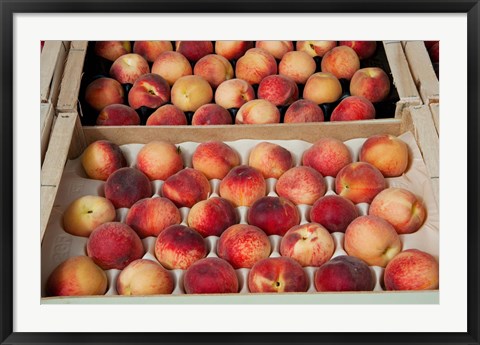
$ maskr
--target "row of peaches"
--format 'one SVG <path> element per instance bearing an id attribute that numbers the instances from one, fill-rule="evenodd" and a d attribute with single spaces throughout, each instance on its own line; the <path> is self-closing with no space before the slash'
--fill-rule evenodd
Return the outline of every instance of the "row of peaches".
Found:
<path id="1" fill-rule="evenodd" d="M 135 42 L 133 54 L 120 41 L 105 41 L 95 43 L 95 53 L 104 58 L 113 59 L 108 76 L 101 77 L 90 82 L 85 89 L 85 102 L 98 113 L 96 125 L 140 125 L 139 109 L 147 108 L 154 112 L 147 118 L 147 125 L 184 125 L 188 123 L 186 113 L 193 113 L 192 125 L 233 124 L 253 124 L 303 122 L 322 122 L 326 117 L 320 105 L 341 101 L 327 117 L 332 121 L 372 119 L 376 117 L 374 103 L 383 101 L 390 94 L 390 79 L 380 67 L 360 68 L 360 59 L 371 56 L 376 50 L 376 41 L 353 41 L 347 42 L 321 41 L 308 45 L 296 42 L 296 51 L 291 41 L 257 41 L 253 47 L 254 42 L 236 41 L 216 41 L 213 54 L 213 43 L 208 41 L 187 41 L 177 42 L 175 52 L 170 41 L 149 41 Z M 321 58 L 321 72 L 317 68 L 313 54 Z M 349 81 L 348 90 L 343 90 L 340 80 Z M 234 120 L 227 109 L 239 109 Z M 283 120 L 278 107 L 288 107 Z M 236 56 L 235 70 L 229 60 L 230 56 Z M 122 85 L 134 85 L 126 92 Z M 367 54 L 362 52 L 365 47 L 369 49 Z M 317 46 L 325 49 L 310 49 Z"/>

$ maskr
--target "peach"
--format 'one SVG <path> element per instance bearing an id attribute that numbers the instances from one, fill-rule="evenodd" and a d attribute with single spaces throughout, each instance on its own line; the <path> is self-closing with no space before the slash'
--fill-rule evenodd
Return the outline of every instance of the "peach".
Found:
<path id="1" fill-rule="evenodd" d="M 375 286 L 375 281 L 368 265 L 364 261 L 352 256 L 342 255 L 334 258 L 320 267 L 314 274 L 314 283 L 316 290 L 320 292 L 329 291 L 372 291 Z"/>
<path id="2" fill-rule="evenodd" d="M 132 84 L 142 75 L 150 72 L 150 68 L 147 61 L 141 56 L 137 54 L 132 53 L 121 56 L 114 61 L 110 69 L 110 76 L 122 84 Z"/>
<path id="3" fill-rule="evenodd" d="M 260 260 L 253 266 L 248 275 L 248 287 L 250 292 L 254 293 L 258 293 L 301 292 L 306 292 L 308 288 L 308 280 L 307 275 L 300 264 L 291 258 L 285 257 L 273 257 Z"/>
<path id="4" fill-rule="evenodd" d="M 279 145 L 268 142 L 261 142 L 254 146 L 249 155 L 249 159 L 248 164 L 261 172 L 264 178 L 273 178 L 277 179 L 281 176 L 288 170 L 293 167 L 293 157 L 290 151 Z"/>
<path id="5" fill-rule="evenodd" d="M 122 167 L 126 167 L 127 163 L 122 151 L 118 145 L 106 140 L 99 140 L 91 143 L 84 151 L 82 155 L 81 162 L 85 172 L 89 178 L 105 181 L 111 174 Z"/>
<path id="6" fill-rule="evenodd" d="M 322 225 L 315 223 L 305 223 L 305 224 L 294 226 L 287 231 L 281 240 L 280 245 L 280 252 L 282 256 L 294 259 L 304 267 L 311 266 L 318 267 L 329 261 L 335 251 L 335 246 L 333 238 L 327 229 L 325 229 Z"/>
<path id="7" fill-rule="evenodd" d="M 166 179 L 161 188 L 162 195 L 167 198 L 173 201 L 177 207 L 188 207 L 190 208 L 199 201 L 207 199 L 211 192 L 211 188 L 208 179 L 200 171 L 190 168 L 186 168 L 182 170 Z"/>
<path id="8" fill-rule="evenodd" d="M 324 122 L 324 114 L 321 108 L 314 102 L 307 99 L 300 99 L 291 104 L 288 108 L 285 113 L 284 119 L 284 123 L 294 123 L 317 122 Z"/>
<path id="9" fill-rule="evenodd" d="M 376 195 L 387 187 L 387 182 L 379 170 L 371 164 L 363 162 L 356 162 L 348 165 L 341 169 L 338 173 L 335 180 L 335 191 L 338 195 L 346 197 L 355 203 L 371 203 Z"/>
<path id="10" fill-rule="evenodd" d="M 323 57 L 321 63 L 321 71 L 324 72 L 331 73 L 339 79 L 345 79 L 350 80 L 353 76 L 356 71 L 360 69 L 360 61 L 358 56 L 355 51 L 351 48 L 347 46 L 337 46 L 327 52 Z"/>
<path id="11" fill-rule="evenodd" d="M 235 271 L 231 265 L 225 260 L 215 257 L 207 257 L 196 262 L 187 269 L 184 276 L 184 289 L 187 294 L 206 294 L 215 293 L 219 294 L 230 293 L 237 293 L 239 288 L 239 282 Z"/>
<path id="12" fill-rule="evenodd" d="M 266 195 L 266 183 L 261 172 L 254 168 L 245 165 L 241 165 L 231 169 L 229 172 L 220 183 L 219 188 L 219 192 L 220 196 L 232 202 L 235 207 L 242 206 L 250 206 L 258 199 Z"/>
<path id="13" fill-rule="evenodd" d="M 224 57 L 229 60 L 235 60 L 239 58 L 244 55 L 246 51 L 254 47 L 254 41 L 231 41 L 223 40 L 221 41 L 215 41 L 215 53 L 219 55 Z"/>
<path id="14" fill-rule="evenodd" d="M 364 215 L 356 218 L 349 224 L 345 232 L 344 243 L 344 248 L 347 254 L 358 258 L 366 262 L 368 265 L 375 266 L 385 267 L 391 259 L 395 257 L 402 249 L 402 244 L 398 235 L 393 226 L 383 219 L 372 215 Z"/>
<path id="15" fill-rule="evenodd" d="M 239 218 L 232 204 L 226 199 L 218 197 L 213 197 L 196 203 L 190 210 L 187 217 L 187 224 L 198 232 L 204 237 L 213 236 L 219 236 L 229 227 L 239 222 Z"/>
<path id="16" fill-rule="evenodd" d="M 280 112 L 276 106 L 272 103 L 266 100 L 262 99 L 255 99 L 248 102 L 241 106 L 241 107 L 237 113 L 235 119 L 235 124 L 271 124 L 280 122 Z"/>
<path id="17" fill-rule="evenodd" d="M 96 125 L 101 126 L 119 126 L 136 125 L 140 125 L 140 118 L 137 112 L 129 106 L 121 104 L 111 104 L 102 109 L 98 116 L 96 120 Z"/>
<path id="18" fill-rule="evenodd" d="M 325 53 L 337 46 L 337 41 L 297 41 L 296 46 L 297 51 L 302 51 L 308 54 L 313 57 L 317 56 L 322 57 L 326 54 Z"/>
<path id="19" fill-rule="evenodd" d="M 260 48 L 265 50 L 272 54 L 276 59 L 280 60 L 287 53 L 291 51 L 293 51 L 293 42 L 291 41 L 281 41 L 269 40 L 267 41 L 256 41 L 255 46 L 256 48 Z"/>
<path id="20" fill-rule="evenodd" d="M 251 48 L 241 57 L 240 57 L 236 63 L 235 72 L 236 77 L 244 80 L 251 84 L 259 84 L 263 78 L 267 76 L 277 74 L 277 64 L 274 56 L 264 49 L 256 48 Z"/>
<path id="21" fill-rule="evenodd" d="M 104 270 L 117 269 L 121 270 L 133 261 L 139 259 L 144 255 L 145 251 L 141 240 L 132 228 L 123 223 L 117 222 L 108 222 L 99 226 L 91 233 L 86 245 L 87 254 L 94 262 Z"/>
<path id="22" fill-rule="evenodd" d="M 362 146 L 359 155 L 359 160 L 369 163 L 378 168 L 385 177 L 394 177 L 401 176 L 407 169 L 409 162 L 409 152 L 407 144 L 402 140 L 395 136 L 386 134 L 380 134 L 369 137 Z"/>
<path id="23" fill-rule="evenodd" d="M 172 43 L 169 41 L 135 41 L 133 47 L 133 52 L 140 55 L 144 58 L 149 62 L 153 63 L 158 57 L 162 53 L 166 51 L 172 51 L 173 49 Z"/>
<path id="24" fill-rule="evenodd" d="M 234 71 L 232 66 L 227 59 L 220 55 L 210 54 L 203 57 L 195 63 L 194 70 L 193 69 L 194 74 L 202 77 L 207 80 L 213 89 L 217 88 L 223 81 L 227 80 L 232 79 L 234 75 Z"/>
<path id="25" fill-rule="evenodd" d="M 180 269 L 184 270 L 189 268 L 194 263 L 207 255 L 207 247 L 202 236 L 193 229 L 183 225 L 172 225 L 160 233 L 157 238 L 155 244 L 155 255 L 159 262 L 167 269 Z"/>
<path id="26" fill-rule="evenodd" d="M 182 169 L 184 164 L 183 159 L 178 148 L 173 144 L 167 141 L 155 140 L 157 141 L 152 141 L 144 145 L 137 155 L 136 167 L 146 175 L 151 180 L 165 180 Z"/>
<path id="27" fill-rule="evenodd" d="M 363 96 L 373 103 L 380 102 L 386 99 L 390 92 L 390 80 L 388 76 L 381 68 L 375 67 L 366 67 L 358 70 L 353 76 L 350 83 L 350 94 L 353 96 Z"/>
<path id="28" fill-rule="evenodd" d="M 308 53 L 301 51 L 292 51 L 285 54 L 282 58 L 278 66 L 279 74 L 284 75 L 292 79 L 295 83 L 300 84 L 305 84 L 308 79 L 311 75 L 315 73 L 316 69 L 316 64 L 314 60 Z"/>
<path id="29" fill-rule="evenodd" d="M 117 170 L 109 176 L 104 185 L 104 189 L 105 197 L 111 201 L 115 208 L 129 208 L 140 199 L 148 198 L 152 196 L 153 192 L 152 187 L 148 178 L 144 173 L 134 168 L 126 167 Z"/>
<path id="30" fill-rule="evenodd" d="M 379 193 L 373 200 L 369 208 L 368 213 L 382 218 L 388 221 L 395 229 L 400 234 L 408 234 L 418 231 L 423 224 L 426 218 L 426 209 L 419 199 L 414 194 L 407 190 L 402 188 L 387 188 Z"/>
<path id="31" fill-rule="evenodd" d="M 217 244 L 217 253 L 219 257 L 229 262 L 235 269 L 242 268 L 250 268 L 259 260 L 269 257 L 272 249 L 271 244 L 266 234 L 262 230 L 255 226 L 244 224 L 238 224 L 231 226 L 222 233 Z"/>
<path id="32" fill-rule="evenodd" d="M 306 166 L 298 166 L 290 169 L 280 176 L 275 187 L 278 195 L 292 201 L 295 205 L 303 204 L 312 205 L 314 202 L 325 194 L 327 188 L 325 180 L 321 173 L 310 167 Z"/>
<path id="33" fill-rule="evenodd" d="M 200 171 L 209 179 L 223 179 L 233 167 L 240 165 L 240 157 L 237 151 L 221 141 L 207 141 L 209 142 L 200 143 L 195 150 L 192 156 L 192 164 L 193 168 Z"/>
<path id="34" fill-rule="evenodd" d="M 373 105 L 369 100 L 361 96 L 349 96 L 341 100 L 341 101 L 335 108 L 331 114 L 330 121 L 345 121 L 364 120 L 375 119 L 376 113 L 375 107 Z"/>
<path id="35" fill-rule="evenodd" d="M 176 41 L 176 51 L 180 53 L 185 56 L 188 60 L 192 62 L 196 62 L 206 55 L 213 53 L 213 43 L 210 41 Z"/>
<path id="36" fill-rule="evenodd" d="M 160 197 L 142 199 L 133 204 L 126 216 L 125 223 L 131 227 L 139 236 L 141 239 L 149 236 L 157 236 L 161 232 L 171 225 L 180 224 L 182 220 L 180 212 L 173 202 L 166 198 Z"/>
<path id="37" fill-rule="evenodd" d="M 290 78 L 286 76 L 280 75 L 271 75 L 266 77 L 260 82 L 257 93 L 259 99 L 264 99 L 269 101 L 276 106 L 284 106 L 289 105 L 298 99 L 299 95 L 298 85 Z"/>
<path id="38" fill-rule="evenodd" d="M 303 92 L 303 98 L 314 102 L 317 104 L 331 103 L 337 101 L 342 94 L 342 87 L 339 81 L 333 74 L 329 73 L 322 72 L 318 72 L 311 75 L 308 79 L 305 85 Z"/>
<path id="39" fill-rule="evenodd" d="M 264 196 L 253 203 L 247 212 L 247 220 L 248 224 L 256 226 L 263 230 L 268 235 L 277 235 L 282 236 L 291 228 L 300 223 L 300 214 L 296 206 L 290 201 L 282 197 Z"/>
<path id="40" fill-rule="evenodd" d="M 63 228 L 67 233 L 78 236 L 88 237 L 93 230 L 98 226 L 104 223 L 114 221 L 116 217 L 115 206 L 107 199 L 101 196 L 87 195 L 76 199 L 71 203 L 69 205 L 63 214 Z"/>
<path id="41" fill-rule="evenodd" d="M 169 84 L 171 86 L 181 77 L 193 74 L 192 73 L 192 67 L 187 59 L 181 54 L 177 52 L 171 51 L 168 51 L 161 53 L 153 63 L 151 72 L 159 75 L 165 79 Z"/>
<path id="42" fill-rule="evenodd" d="M 359 58 L 360 59 L 365 59 L 373 56 L 376 50 L 376 45 L 377 47 L 376 41 L 339 41 L 339 46 L 347 46 L 353 49 Z"/>
<path id="43" fill-rule="evenodd" d="M 139 259 L 132 262 L 119 273 L 116 283 L 116 288 L 119 295 L 127 295 L 131 296 L 136 295 L 145 295 L 172 294 L 174 287 L 174 279 L 170 272 L 154 261 L 146 259 Z"/>
<path id="44" fill-rule="evenodd" d="M 235 108 L 240 108 L 244 104 L 249 101 L 255 99 L 255 92 L 253 88 L 249 83 L 244 80 L 240 79 L 231 79 L 223 82 L 218 86 L 215 92 L 215 103 L 221 106 L 226 109 Z"/>
<path id="45" fill-rule="evenodd" d="M 85 100 L 88 105 L 98 112 L 108 105 L 115 104 L 124 104 L 124 91 L 120 83 L 114 79 L 110 78 L 102 77 L 91 81 L 87 86 L 85 90 Z"/>
<path id="46" fill-rule="evenodd" d="M 182 111 L 177 107 L 171 104 L 165 104 L 154 111 L 147 119 L 146 124 L 147 126 L 166 125 L 173 125 L 171 126 L 180 125 L 187 125 L 188 123 L 186 116 L 183 111 Z"/>
<path id="47" fill-rule="evenodd" d="M 46 296 L 77 296 L 102 295 L 106 293 L 108 284 L 106 273 L 98 266 L 94 263 L 92 259 L 86 256 L 75 256 L 64 261 L 54 269 L 48 278 L 46 285 Z"/>
<path id="48" fill-rule="evenodd" d="M 170 86 L 164 78 L 157 74 L 151 73 L 147 73 L 136 79 L 128 94 L 128 100 L 129 104 L 133 109 L 137 109 L 143 106 L 155 109 L 170 101 Z"/>
<path id="49" fill-rule="evenodd" d="M 212 103 L 208 103 L 201 106 L 197 109 L 193 115 L 192 120 L 192 125 L 196 126 L 201 125 L 227 125 L 232 124 L 232 117 L 228 111 L 224 108 L 216 104 Z"/>
<path id="50" fill-rule="evenodd" d="M 345 232 L 349 224 L 360 215 L 358 210 L 353 203 L 353 202 L 346 198 L 336 195 L 327 195 L 318 199 L 313 205 L 309 214 L 310 221 L 323 225 L 330 233 L 337 232 Z"/>
<path id="51" fill-rule="evenodd" d="M 183 76 L 176 80 L 171 90 L 171 102 L 181 110 L 185 112 L 188 111 L 195 111 L 203 105 L 211 102 L 213 98 L 213 92 L 210 85 L 203 77 L 191 75 L 189 76 Z"/>
<path id="52" fill-rule="evenodd" d="M 113 62 L 119 57 L 126 54 L 131 53 L 131 45 L 130 41 L 95 41 L 94 51 L 95 55 L 99 56 L 105 59 Z"/>
<path id="53" fill-rule="evenodd" d="M 347 146 L 340 140 L 333 138 L 322 138 L 317 141 L 308 149 L 304 153 L 302 157 L 302 164 L 313 168 L 324 176 L 330 176 L 335 177 L 341 169 L 352 162 L 352 156 Z"/>
<path id="54" fill-rule="evenodd" d="M 386 290 L 434 290 L 439 288 L 439 266 L 438 262 L 431 254 L 415 249 L 410 249 L 402 252 L 393 258 L 386 267 L 384 273 L 384 282 Z"/>

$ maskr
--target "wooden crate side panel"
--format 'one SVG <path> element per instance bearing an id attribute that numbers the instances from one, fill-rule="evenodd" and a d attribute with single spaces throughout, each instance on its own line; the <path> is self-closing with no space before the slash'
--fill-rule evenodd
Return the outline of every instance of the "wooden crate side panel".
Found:
<path id="1" fill-rule="evenodd" d="M 400 41 L 383 41 L 383 43 L 388 62 L 393 76 L 394 84 L 398 92 L 400 100 L 410 105 L 418 105 L 422 104 L 421 99 L 414 82 L 402 47 Z"/>
<path id="2" fill-rule="evenodd" d="M 432 63 L 423 41 L 404 41 L 404 50 L 411 72 L 413 78 L 424 104 L 434 103 L 439 101 L 439 82 L 434 70 Z"/>
<path id="3" fill-rule="evenodd" d="M 44 158 L 46 153 L 53 124 L 53 121 L 55 113 L 53 105 L 50 103 L 41 103 L 40 106 L 41 119 L 40 120 L 40 127 L 41 149 L 41 162 L 43 165 Z"/>
<path id="4" fill-rule="evenodd" d="M 439 178 L 439 138 L 435 128 L 429 107 L 426 104 L 421 106 L 417 106 L 411 107 L 411 115 L 414 128 L 414 135 L 417 141 L 426 165 L 429 174 L 431 178 Z"/>
<path id="5" fill-rule="evenodd" d="M 49 97 L 50 87 L 58 60 L 59 60 L 63 45 L 62 46 L 62 41 L 45 41 L 45 43 L 41 53 L 40 60 L 40 92 L 41 102 L 47 102 Z"/>
<path id="6" fill-rule="evenodd" d="M 57 107 L 57 112 L 72 112 L 76 111 L 79 93 L 86 53 L 87 41 L 72 41 L 68 55 L 60 88 L 60 93 L 58 98 Z"/>
<path id="7" fill-rule="evenodd" d="M 289 124 L 288 129 L 282 125 L 243 125 L 221 126 L 110 126 L 83 127 L 86 145 L 94 141 L 104 139 L 112 141 L 120 145 L 132 143 L 147 143 L 153 140 L 165 140 L 175 143 L 190 141 L 203 142 L 211 140 L 230 141 L 241 139 L 258 139 L 267 140 L 271 139 L 290 140 L 304 140 L 312 143 L 323 137 L 335 137 L 343 141 L 358 137 L 367 137 L 375 134 L 386 133 L 397 135 L 401 134 L 402 126 L 402 121 L 397 119 L 377 120 L 359 121 L 347 123 L 297 124 Z M 282 127 L 286 130 L 277 130 Z"/>
<path id="8" fill-rule="evenodd" d="M 72 141 L 74 131 L 78 116 L 76 113 L 66 113 L 64 114 L 59 114 L 53 128 L 49 146 L 46 153 L 44 162 L 41 173 L 41 184 L 49 186 L 57 186 L 60 180 L 65 162 L 66 162 Z"/>
<path id="9" fill-rule="evenodd" d="M 439 103 L 431 103 L 430 106 L 430 108 L 432 115 L 433 120 L 438 134 L 440 134 L 440 128 L 439 109 Z"/>

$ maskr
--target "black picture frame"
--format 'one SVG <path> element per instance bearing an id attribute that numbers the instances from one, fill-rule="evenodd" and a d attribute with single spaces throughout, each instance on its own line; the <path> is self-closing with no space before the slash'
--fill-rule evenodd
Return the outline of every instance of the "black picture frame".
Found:
<path id="1" fill-rule="evenodd" d="M 55 343 L 96 344 L 160 344 L 215 343 L 258 344 L 277 343 L 308 344 L 312 343 L 353 344 L 391 343 L 404 344 L 479 344 L 479 251 L 480 245 L 478 233 L 480 228 L 478 206 L 480 190 L 478 182 L 479 170 L 479 59 L 479 24 L 480 6 L 478 0 L 472 1 L 457 0 L 423 1 L 364 1 L 280 0 L 242 0 L 225 1 L 219 0 L 185 1 L 165 0 L 121 1 L 99 0 L 71 1 L 42 0 L 36 1 L 0 0 L 2 36 L 0 60 L 1 68 L 0 102 L 2 109 L 0 120 L 1 140 L 0 217 L 2 224 L 0 235 L 1 256 L 0 279 L 0 339 L 3 344 L 51 344 Z M 13 97 L 13 17 L 15 13 L 148 13 L 156 12 L 181 13 L 187 9 L 192 13 L 222 13 L 231 12 L 246 13 L 254 11 L 258 13 L 410 13 L 466 13 L 468 17 L 468 90 L 468 223 L 468 299 L 467 332 L 463 333 L 272 333 L 66 333 L 21 333 L 13 332 L 13 199 Z"/>

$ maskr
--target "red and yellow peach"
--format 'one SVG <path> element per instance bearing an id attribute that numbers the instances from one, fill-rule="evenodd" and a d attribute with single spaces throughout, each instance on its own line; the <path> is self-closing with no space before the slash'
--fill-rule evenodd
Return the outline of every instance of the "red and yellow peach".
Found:
<path id="1" fill-rule="evenodd" d="M 102 295 L 106 293 L 108 285 L 106 273 L 87 256 L 74 256 L 64 261 L 54 269 L 48 278 L 46 285 L 46 296 L 77 296 Z"/>
<path id="2" fill-rule="evenodd" d="M 304 224 L 295 226 L 289 229 L 282 238 L 280 245 L 280 252 L 282 256 L 294 259 L 304 267 L 309 266 L 313 266 L 317 267 L 321 266 L 331 258 L 335 249 L 334 241 L 328 230 L 321 225 L 316 223 L 306 223 Z"/>
<path id="3" fill-rule="evenodd" d="M 172 225 L 160 233 L 157 238 L 155 244 L 155 255 L 159 262 L 167 269 L 180 269 L 184 270 L 189 268 L 193 264 L 207 255 L 207 248 L 203 237 L 196 231 L 184 225 Z"/>
<path id="4" fill-rule="evenodd" d="M 327 188 L 325 180 L 321 173 L 310 167 L 306 166 L 298 166 L 290 169 L 280 176 L 275 186 L 277 194 L 282 197 L 288 199 L 297 205 L 302 204 L 312 205 L 314 202 L 325 194 Z"/>
<path id="5" fill-rule="evenodd" d="M 161 232 L 171 225 L 180 224 L 182 220 L 180 212 L 170 199 L 159 197 L 155 197 L 153 198 L 147 198 L 137 201 L 129 210 L 126 217 L 125 222 L 128 225 L 138 234 L 141 239 L 149 236 L 157 236 Z"/>
<path id="6" fill-rule="evenodd" d="M 104 270 L 115 269 L 123 269 L 133 261 L 139 259 L 144 255 L 145 251 L 141 240 L 132 228 L 123 223 L 117 222 L 108 222 L 99 226 L 91 233 L 86 245 L 87 254 L 94 262 Z"/>
<path id="7" fill-rule="evenodd" d="M 219 257 L 229 262 L 235 269 L 242 268 L 250 268 L 259 260 L 269 257 L 272 249 L 271 244 L 266 234 L 262 230 L 255 226 L 244 224 L 237 224 L 231 226 L 222 233 L 217 245 L 217 253 Z"/>
<path id="8" fill-rule="evenodd" d="M 261 172 L 251 166 L 241 165 L 231 169 L 221 182 L 220 181 L 219 192 L 220 196 L 230 201 L 235 207 L 242 206 L 250 206 L 257 200 L 266 195 L 266 183 Z"/>

